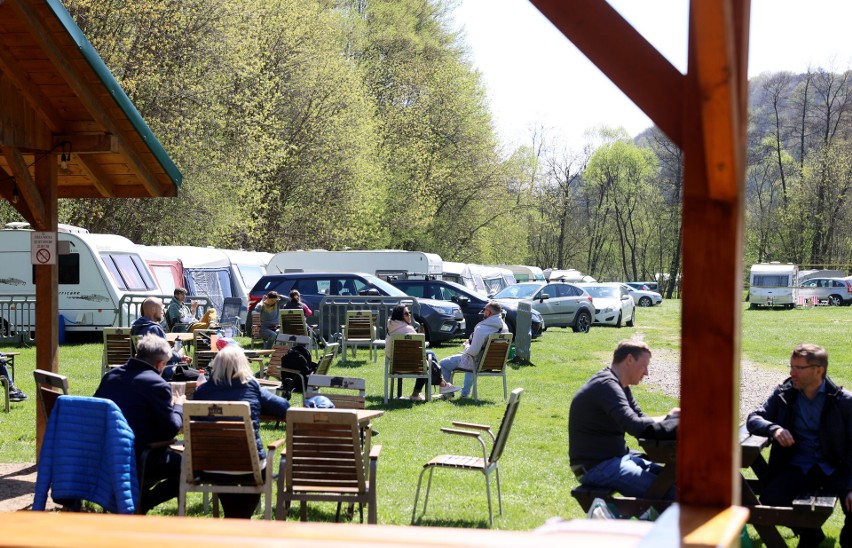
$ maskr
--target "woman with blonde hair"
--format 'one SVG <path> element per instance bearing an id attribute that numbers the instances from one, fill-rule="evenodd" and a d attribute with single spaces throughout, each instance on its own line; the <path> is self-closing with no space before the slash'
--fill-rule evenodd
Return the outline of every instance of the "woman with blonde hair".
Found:
<path id="1" fill-rule="evenodd" d="M 259 423 L 261 414 L 269 415 L 281 420 L 285 419 L 289 405 L 288 401 L 260 387 L 251 369 L 243 350 L 238 345 L 228 345 L 218 351 L 210 366 L 211 372 L 209 380 L 197 387 L 194 396 L 196 400 L 231 401 L 245 401 L 249 403 L 252 423 L 254 429 L 259 456 L 261 460 L 261 469 L 265 468 L 266 451 L 259 435 Z M 223 493 L 219 495 L 226 517 L 250 519 L 260 500 L 260 494 L 233 494 Z"/>

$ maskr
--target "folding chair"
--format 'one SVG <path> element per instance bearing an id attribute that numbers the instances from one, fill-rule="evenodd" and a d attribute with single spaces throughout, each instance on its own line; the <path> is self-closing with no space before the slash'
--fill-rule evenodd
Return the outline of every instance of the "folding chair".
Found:
<path id="1" fill-rule="evenodd" d="M 523 392 L 523 388 L 517 388 L 512 392 L 496 437 L 488 425 L 460 422 L 452 422 L 454 426 L 469 429 L 465 430 L 454 428 L 441 428 L 442 432 L 474 438 L 480 443 L 482 450 L 482 457 L 451 455 L 441 455 L 437 456 L 425 464 L 419 478 L 416 492 L 411 524 L 415 524 L 419 493 L 424 472 L 429 471 L 429 477 L 422 515 L 426 512 L 434 469 L 440 467 L 461 470 L 468 470 L 483 473 L 485 480 L 489 513 L 489 523 L 493 526 L 493 518 L 489 475 L 493 471 L 496 477 L 499 511 L 502 516 L 501 490 L 498 463 L 503 452 L 516 415 L 520 397 Z M 482 432 L 488 433 L 493 446 L 490 455 L 487 452 L 487 445 L 482 436 Z"/>
<path id="2" fill-rule="evenodd" d="M 104 328 L 103 333 L 104 347 L 102 357 L 102 369 L 101 374 L 103 375 L 112 367 L 118 367 L 124 365 L 133 355 L 131 339 L 131 328 L 127 327 L 120 327 L 118 328 Z"/>
<path id="3" fill-rule="evenodd" d="M 386 351 L 386 358 L 384 390 L 384 404 L 388 403 L 389 395 L 393 390 L 393 380 L 407 378 L 412 379 L 425 378 L 427 382 L 426 401 L 431 401 L 432 386 L 431 373 L 425 350 L 425 334 L 403 334 L 401 335 L 391 335 L 389 342 L 389 347 Z"/>
<path id="4" fill-rule="evenodd" d="M 368 504 L 368 523 L 376 525 L 377 519 L 375 485 L 378 459 L 382 446 L 372 446 L 369 451 L 369 469 L 366 465 L 357 411 L 345 409 L 304 409 L 290 408 L 287 413 L 287 426 L 286 453 L 282 455 L 278 480 L 278 490 L 276 519 L 284 520 L 292 502 L 297 501 L 301 503 L 300 517 L 303 522 L 307 520 L 307 501 L 326 501 L 338 503 L 337 519 L 339 520 L 341 503 L 359 503 L 361 508 L 360 516 L 363 523 L 363 506 Z"/>
<path id="5" fill-rule="evenodd" d="M 306 347 L 318 357 L 318 352 L 319 348 L 314 339 L 313 333 L 307 324 L 304 310 L 300 309 L 279 309 L 279 333 L 283 335 L 292 335 L 308 337 L 309 341 Z"/>
<path id="6" fill-rule="evenodd" d="M 360 378 L 340 377 L 315 374 L 308 377 L 305 395 L 306 399 L 320 395 L 326 397 L 339 409 L 366 409 L 366 392 L 365 380 Z"/>
<path id="7" fill-rule="evenodd" d="M 509 353 L 512 341 L 512 333 L 500 334 L 489 334 L 481 359 L 476 368 L 473 372 L 474 378 L 473 390 L 474 400 L 478 402 L 478 383 L 479 377 L 492 376 L 498 376 L 503 378 L 504 400 L 507 398 L 507 388 L 506 367 Z M 458 369 L 451 372 L 451 382 L 455 373 L 471 373 Z"/>
<path id="8" fill-rule="evenodd" d="M 64 395 L 68 395 L 68 380 L 66 376 L 47 371 L 37 369 L 33 371 L 36 387 L 37 395 L 46 425 L 49 420 L 50 415 L 59 396 Z"/>
<path id="9" fill-rule="evenodd" d="M 267 445 L 268 452 L 265 465 L 265 478 L 262 471 L 248 402 L 193 401 L 184 403 L 184 450 L 178 502 L 178 516 L 186 514 L 186 493 L 191 492 L 214 493 L 214 516 L 218 517 L 218 493 L 260 493 L 265 497 L 264 519 L 272 519 L 272 486 L 275 479 L 273 462 L 277 449 L 285 442 L 282 438 Z M 222 479 L 223 475 L 232 475 L 232 478 Z"/>
<path id="10" fill-rule="evenodd" d="M 239 297 L 226 297 L 224 301 L 221 320 L 219 322 L 220 328 L 225 329 L 229 328 L 233 330 L 233 337 L 242 335 L 240 314 L 242 309 L 242 299 Z"/>
<path id="11" fill-rule="evenodd" d="M 374 362 L 377 361 L 377 353 L 375 341 L 376 333 L 373 315 L 371 311 L 367 310 L 353 311 L 349 309 L 346 313 L 346 322 L 343 328 L 342 345 L 341 343 L 343 364 L 346 360 L 346 351 L 347 347 L 352 347 L 353 357 L 356 357 L 356 351 L 358 346 L 368 346 L 370 352 Z"/>
<path id="12" fill-rule="evenodd" d="M 261 372 L 261 378 L 267 379 L 271 376 L 283 381 L 285 376 L 296 379 L 297 385 L 299 388 L 304 402 L 305 387 L 304 378 L 302 372 L 293 369 L 289 369 L 282 366 L 282 359 L 294 345 L 298 344 L 307 345 L 309 341 L 310 337 L 305 336 L 287 335 L 281 335 L 278 336 L 272 350 L 273 351 L 266 369 Z"/>

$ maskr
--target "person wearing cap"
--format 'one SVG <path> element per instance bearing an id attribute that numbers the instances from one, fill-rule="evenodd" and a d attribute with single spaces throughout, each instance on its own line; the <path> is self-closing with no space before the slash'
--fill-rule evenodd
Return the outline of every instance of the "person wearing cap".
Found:
<path id="1" fill-rule="evenodd" d="M 260 330 L 261 337 L 264 339 L 264 349 L 271 349 L 278 335 L 277 330 L 279 326 L 279 294 L 275 291 L 270 291 L 255 307 L 255 311 L 259 312 Z"/>
<path id="2" fill-rule="evenodd" d="M 443 377 L 446 382 L 451 383 L 452 370 L 460 370 L 466 374 L 461 394 L 462 397 L 469 397 L 473 384 L 474 377 L 472 373 L 482 356 L 489 335 L 497 333 L 508 333 L 509 329 L 502 318 L 502 306 L 495 301 L 488 301 L 483 310 L 484 320 L 477 323 L 469 340 L 465 341 L 463 345 L 464 350 L 462 354 L 457 354 L 441 360 L 440 365 Z M 445 396 L 450 399 L 454 394 L 450 393 Z"/>

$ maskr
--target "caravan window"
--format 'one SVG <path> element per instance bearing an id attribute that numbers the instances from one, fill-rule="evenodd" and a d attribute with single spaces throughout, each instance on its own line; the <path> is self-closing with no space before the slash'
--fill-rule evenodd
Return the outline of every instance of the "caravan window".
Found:
<path id="1" fill-rule="evenodd" d="M 770 275 L 766 275 L 754 274 L 752 282 L 752 286 L 765 287 L 785 287 L 789 286 L 789 276 L 776 274 Z"/>
<path id="2" fill-rule="evenodd" d="M 101 257 L 116 284 L 121 290 L 128 291 L 143 291 L 157 289 L 157 287 L 151 278 L 147 269 L 139 256 L 126 254 L 116 254 L 102 253 Z"/>
<path id="3" fill-rule="evenodd" d="M 77 253 L 72 253 L 68 254 L 58 254 L 58 283 L 66 285 L 70 284 L 77 285 L 80 283 L 80 255 Z M 36 283 L 35 265 L 32 266 L 32 284 Z"/>
<path id="4" fill-rule="evenodd" d="M 265 275 L 265 271 L 263 267 L 255 265 L 237 265 L 238 270 L 243 282 L 244 286 L 248 288 L 253 288 L 263 275 Z"/>

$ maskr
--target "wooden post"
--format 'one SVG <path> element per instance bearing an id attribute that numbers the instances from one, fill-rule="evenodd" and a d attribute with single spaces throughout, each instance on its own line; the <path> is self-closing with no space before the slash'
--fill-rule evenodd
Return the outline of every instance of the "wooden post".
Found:
<path id="1" fill-rule="evenodd" d="M 36 368 L 58 373 L 58 264 L 35 266 L 36 320 Z M 53 154 L 49 154 L 35 163 L 35 182 L 43 201 L 45 212 L 44 224 L 34 226 L 35 230 L 57 232 L 58 222 L 57 183 L 58 168 L 56 158 Z M 43 419 L 43 413 L 39 402 L 36 417 L 36 461 L 38 458 L 46 425 Z"/>

